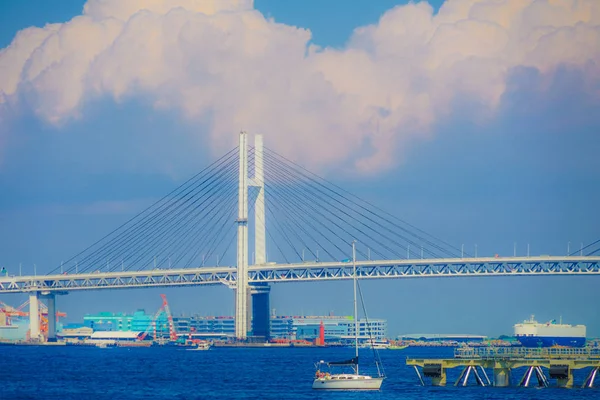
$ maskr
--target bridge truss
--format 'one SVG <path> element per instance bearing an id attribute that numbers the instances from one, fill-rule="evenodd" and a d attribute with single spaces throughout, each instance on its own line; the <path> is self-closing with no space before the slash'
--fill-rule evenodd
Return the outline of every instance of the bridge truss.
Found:
<path id="1" fill-rule="evenodd" d="M 533 276 L 596 275 L 600 275 L 600 256 L 536 257 L 436 259 L 367 261 L 357 261 L 357 274 L 360 279 L 385 279 L 443 277 Z M 57 292 L 88 290 L 211 285 L 226 285 L 232 288 L 236 288 L 237 276 L 236 267 L 229 266 L 221 267 L 201 267 L 197 268 L 74 274 L 36 276 L 0 277 L 0 293 Z M 248 283 L 270 283 L 343 280 L 352 278 L 352 265 L 347 262 L 254 265 L 248 267 Z"/>

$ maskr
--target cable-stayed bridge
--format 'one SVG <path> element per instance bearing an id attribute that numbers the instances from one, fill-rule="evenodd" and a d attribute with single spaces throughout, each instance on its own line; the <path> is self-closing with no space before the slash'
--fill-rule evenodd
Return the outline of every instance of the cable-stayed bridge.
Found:
<path id="1" fill-rule="evenodd" d="M 30 293 L 30 316 L 39 311 L 38 297 L 47 297 L 49 308 L 54 309 L 55 295 L 84 290 L 224 284 L 236 290 L 236 337 L 245 339 L 251 322 L 249 304 L 254 303 L 252 312 L 268 322 L 269 283 L 347 279 L 352 277 L 351 242 L 357 240 L 357 274 L 361 279 L 472 276 L 573 275 L 600 274 L 600 239 L 568 257 L 480 257 L 470 255 L 337 187 L 273 151 L 263 147 L 261 137 L 256 135 L 254 148 L 247 145 L 247 134 L 241 132 L 239 145 L 154 204 L 86 249 L 43 276 L 0 276 L 0 293 Z M 32 319 L 31 326 L 32 338 L 39 329 Z M 253 331 L 260 330 L 252 321 Z M 54 330 L 49 325 L 49 337 Z"/>
<path id="2" fill-rule="evenodd" d="M 559 257 L 541 256 L 530 257 L 440 259 L 357 261 L 357 276 L 361 279 L 437 277 L 511 276 L 574 275 L 587 275 L 600 274 L 600 257 L 584 256 Z M 57 292 L 85 290 L 204 285 L 217 285 L 224 284 L 235 288 L 237 268 L 225 266 L 159 270 L 86 273 L 69 275 L 63 274 L 56 275 L 12 277 L 1 281 L 0 292 L 5 293 L 17 293 L 34 291 Z M 248 280 L 249 284 L 352 279 L 352 263 L 343 262 L 309 262 L 296 264 L 253 265 L 248 268 Z"/>

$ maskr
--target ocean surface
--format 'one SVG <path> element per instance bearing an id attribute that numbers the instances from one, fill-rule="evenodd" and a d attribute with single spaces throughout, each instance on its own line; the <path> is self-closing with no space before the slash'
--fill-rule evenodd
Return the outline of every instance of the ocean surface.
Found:
<path id="1" fill-rule="evenodd" d="M 421 399 L 600 399 L 600 389 L 524 388 L 513 387 L 507 388 L 481 387 L 475 386 L 453 387 L 458 371 L 448 374 L 448 387 L 421 386 L 413 369 L 405 365 L 405 357 L 452 357 L 452 348 L 410 348 L 402 350 L 380 350 L 387 377 L 380 392 L 324 392 L 311 390 L 315 369 L 314 364 L 320 360 L 349 359 L 354 349 L 340 348 L 213 348 L 208 351 L 188 351 L 182 348 L 169 347 L 159 348 L 106 348 L 66 346 L 0 346 L 0 399 L 145 399 Z M 372 372 L 372 350 L 361 350 L 361 363 L 365 362 L 365 372 Z M 581 387 L 585 371 L 575 374 L 575 385 Z M 513 374 L 513 384 L 517 384 L 524 371 L 516 370 Z"/>

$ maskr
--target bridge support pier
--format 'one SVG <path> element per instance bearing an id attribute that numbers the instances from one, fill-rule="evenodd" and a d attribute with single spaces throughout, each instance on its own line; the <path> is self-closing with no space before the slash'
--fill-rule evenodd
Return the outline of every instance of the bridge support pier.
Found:
<path id="1" fill-rule="evenodd" d="M 29 323 L 30 327 L 29 332 L 30 341 L 41 341 L 40 321 L 39 302 L 39 292 L 35 291 L 30 293 L 29 298 Z"/>
<path id="2" fill-rule="evenodd" d="M 50 293 L 44 296 L 47 300 L 48 312 L 48 323 L 47 342 L 56 342 L 56 310 L 55 293 Z"/>
<path id="3" fill-rule="evenodd" d="M 252 298 L 251 302 L 252 304 L 252 335 L 256 337 L 260 337 L 267 341 L 270 339 L 270 287 L 268 283 L 254 283 L 250 285 L 250 291 Z"/>

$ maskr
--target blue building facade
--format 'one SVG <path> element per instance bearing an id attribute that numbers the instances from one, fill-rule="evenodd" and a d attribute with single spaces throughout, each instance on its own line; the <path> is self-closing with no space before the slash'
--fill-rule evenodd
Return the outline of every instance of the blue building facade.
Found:
<path id="1" fill-rule="evenodd" d="M 325 340 L 338 342 L 353 339 L 355 334 L 355 326 L 354 319 L 349 316 L 270 316 L 270 337 L 279 339 L 302 340 L 312 341 L 319 336 L 321 322 L 323 323 L 325 334 Z M 148 332 L 151 337 L 154 333 L 153 315 L 146 314 L 142 309 L 130 315 L 119 313 L 110 313 L 106 312 L 84 316 L 84 326 L 89 327 L 96 331 L 131 331 Z M 235 319 L 231 316 L 202 316 L 194 315 L 173 317 L 173 322 L 176 332 L 180 335 L 186 335 L 218 337 L 235 337 Z M 358 322 L 359 338 L 383 339 L 387 337 L 387 321 L 382 319 L 371 319 L 367 321 L 361 318 Z M 165 314 L 160 314 L 156 321 L 156 331 L 157 337 L 167 337 L 169 333 L 168 321 Z"/>

